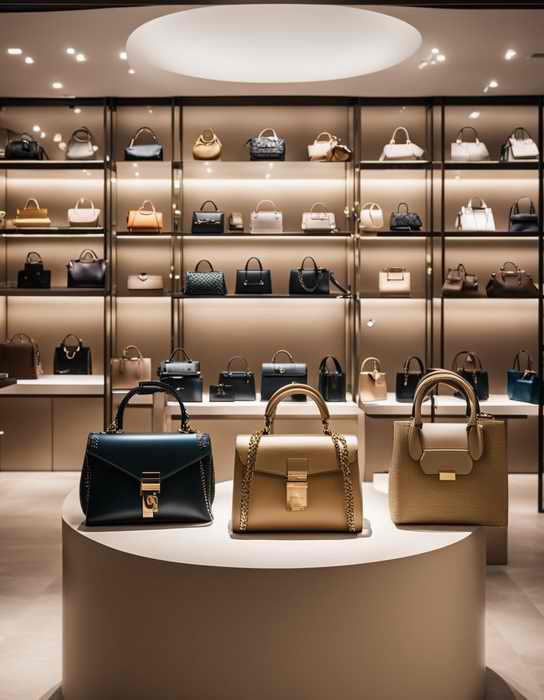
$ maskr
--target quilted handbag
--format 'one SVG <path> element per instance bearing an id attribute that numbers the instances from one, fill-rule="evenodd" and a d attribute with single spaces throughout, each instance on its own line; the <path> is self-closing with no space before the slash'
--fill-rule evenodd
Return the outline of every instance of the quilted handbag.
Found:
<path id="1" fill-rule="evenodd" d="M 163 227 L 163 214 L 155 209 L 153 202 L 149 200 L 145 200 L 137 210 L 130 210 L 127 219 L 127 229 L 131 232 L 147 231 L 160 232 Z"/>
<path id="2" fill-rule="evenodd" d="M 91 131 L 86 127 L 81 127 L 75 130 L 74 130 L 68 142 L 65 154 L 66 160 L 93 160 L 98 149 L 94 144 L 94 140 Z"/>
<path id="3" fill-rule="evenodd" d="M 382 208 L 376 202 L 367 202 L 360 207 L 359 228 L 362 230 L 378 230 L 384 228 L 384 216 Z"/>
<path id="4" fill-rule="evenodd" d="M 268 269 L 263 269 L 262 263 L 260 259 L 254 256 L 248 259 L 244 268 L 236 271 L 236 294 L 272 294 L 272 284 L 271 271 Z M 249 269 L 249 266 L 252 261 L 256 261 L 258 269 Z"/>
<path id="5" fill-rule="evenodd" d="M 461 231 L 476 232 L 495 231 L 495 223 L 492 209 L 480 198 L 471 198 L 466 206 L 462 206 L 458 214 L 456 222 L 456 228 Z"/>
<path id="6" fill-rule="evenodd" d="M 234 395 L 233 400 L 238 401 L 253 401 L 256 399 L 255 376 L 253 372 L 249 370 L 247 359 L 238 355 L 230 358 L 228 362 L 226 371 L 220 373 L 219 378 L 219 385 L 230 386 Z M 242 362 L 242 369 L 237 370 L 233 370 L 232 366 L 237 360 Z"/>
<path id="7" fill-rule="evenodd" d="M 539 156 L 539 150 L 537 145 L 528 132 L 524 127 L 517 127 L 508 139 L 501 149 L 501 161 L 513 162 L 527 160 L 537 160 Z"/>
<path id="8" fill-rule="evenodd" d="M 477 131 L 473 127 L 465 126 L 460 129 L 455 140 L 451 145 L 451 160 L 460 162 L 483 161 L 489 159 L 489 153 L 485 144 L 479 140 Z M 463 137 L 466 131 L 473 133 L 474 141 L 464 141 Z"/>
<path id="9" fill-rule="evenodd" d="M 98 257 L 94 251 L 90 249 L 84 249 L 77 259 L 70 260 L 67 266 L 67 286 L 70 288 L 103 288 L 105 285 L 106 269 L 106 261 Z"/>
<path id="10" fill-rule="evenodd" d="M 192 151 L 194 159 L 206 161 L 220 159 L 222 152 L 222 144 L 215 132 L 211 129 L 204 129 L 194 143 Z"/>
<path id="11" fill-rule="evenodd" d="M 402 202 L 397 205 L 397 210 L 390 215 L 390 229 L 393 231 L 420 231 L 423 225 L 419 214 L 410 211 L 407 203 Z"/>
<path id="12" fill-rule="evenodd" d="M 261 370 L 261 400 L 265 401 L 269 400 L 278 389 L 291 384 L 307 384 L 307 365 L 304 363 L 296 363 L 291 353 L 284 348 L 275 352 L 270 363 L 263 363 Z M 307 397 L 303 394 L 295 394 L 290 397 L 292 401 L 305 401 Z M 286 355 L 289 361 L 281 363 L 276 360 L 281 355 Z"/>
<path id="13" fill-rule="evenodd" d="M 329 425 L 330 415 L 327 405 L 317 390 L 304 384 L 296 384 L 276 392 L 266 406 L 264 427 L 253 434 L 238 436 L 236 441 L 233 492 L 232 527 L 235 533 L 268 532 L 344 532 L 354 534 L 361 532 L 363 526 L 362 493 L 358 463 L 358 444 L 356 436 L 337 434 Z M 273 426 L 278 404 L 297 392 L 307 395 L 318 407 L 323 428 L 323 435 L 273 435 Z"/>
<path id="14" fill-rule="evenodd" d="M 512 368 L 507 371 L 507 392 L 510 399 L 516 401 L 521 401 L 533 404 L 539 404 L 542 388 L 542 382 L 535 369 L 531 355 L 525 350 L 520 350 L 516 355 L 514 359 Z M 521 358 L 523 354 L 527 358 L 526 369 L 521 369 Z"/>
<path id="15" fill-rule="evenodd" d="M 127 345 L 122 352 L 121 357 L 111 359 L 111 368 L 112 386 L 117 389 L 127 389 L 132 387 L 143 381 L 151 381 L 151 358 L 144 356 L 136 345 Z"/>
<path id="16" fill-rule="evenodd" d="M 409 296 L 411 292 L 411 273 L 403 267 L 389 267 L 379 272 L 379 294 L 383 296 Z"/>
<path id="17" fill-rule="evenodd" d="M 130 142 L 129 146 L 125 148 L 125 161 L 163 161 L 163 147 L 159 142 L 157 135 L 150 127 L 144 126 L 137 130 Z M 136 142 L 144 134 L 148 134 L 151 138 L 152 144 L 137 144 Z"/>
<path id="18" fill-rule="evenodd" d="M 329 210 L 326 204 L 319 202 L 313 204 L 309 212 L 303 212 L 301 227 L 304 232 L 331 233 L 337 231 L 335 214 Z"/>
<path id="19" fill-rule="evenodd" d="M 18 208 L 14 222 L 15 227 L 20 228 L 37 228 L 50 226 L 51 220 L 48 214 L 48 209 L 40 207 L 38 200 L 34 198 L 29 198 L 26 202 L 24 208 Z"/>
<path id="20" fill-rule="evenodd" d="M 384 401 L 388 398 L 386 373 L 382 369 L 380 361 L 374 357 L 367 357 L 361 364 L 359 379 L 359 403 L 363 404 L 376 401 Z M 370 370 L 366 369 L 368 364 L 372 365 Z"/>
<path id="21" fill-rule="evenodd" d="M 81 198 L 78 199 L 73 208 L 68 209 L 68 222 L 71 227 L 98 227 L 101 210 L 96 208 L 93 201 Z M 90 207 L 80 206 L 86 203 L 90 204 Z"/>
<path id="22" fill-rule="evenodd" d="M 209 435 L 191 430 L 187 412 L 177 392 L 159 382 L 145 382 L 132 389 L 123 397 L 111 428 L 107 432 L 89 433 L 80 482 L 80 500 L 87 526 L 123 526 L 169 524 L 201 524 L 211 522 L 215 487 L 211 440 Z M 181 422 L 180 430 L 174 433 L 127 433 L 123 430 L 125 410 L 132 396 L 153 394 L 159 392 L 167 392 L 179 403 Z"/>
<path id="23" fill-rule="evenodd" d="M 128 276 L 127 284 L 128 290 L 135 291 L 153 291 L 162 290 L 164 287 L 163 275 L 150 275 L 144 272 Z"/>
<path id="24" fill-rule="evenodd" d="M 444 297 L 476 297 L 480 296 L 479 281 L 477 275 L 467 272 L 462 262 L 455 268 L 449 268 L 447 274 L 446 279 L 443 284 L 442 289 L 442 293 Z"/>
<path id="25" fill-rule="evenodd" d="M 203 381 L 200 369 L 200 362 L 193 360 L 183 348 L 175 348 L 171 354 L 168 360 L 161 362 L 158 371 L 160 381 L 177 391 L 182 400 L 188 402 L 202 402 L 203 398 Z M 178 362 L 175 358 L 179 352 L 182 356 L 182 360 Z"/>
<path id="26" fill-rule="evenodd" d="M 69 333 L 64 338 L 59 345 L 55 348 L 54 359 L 54 374 L 63 375 L 88 375 L 92 374 L 92 358 L 91 349 L 76 335 Z M 71 338 L 76 340 L 75 344 L 68 345 L 67 340 Z"/>
<path id="27" fill-rule="evenodd" d="M 488 372 L 483 369 L 482 363 L 480 358 L 475 352 L 463 350 L 457 353 L 452 362 L 451 369 L 465 379 L 473 388 L 477 396 L 480 401 L 485 401 L 489 399 L 489 381 Z M 460 361 L 462 357 L 462 364 Z"/>
<path id="28" fill-rule="evenodd" d="M 27 253 L 25 264 L 23 270 L 18 271 L 17 284 L 17 288 L 38 289 L 49 289 L 51 286 L 51 272 L 45 269 L 41 255 L 33 250 Z"/>
<path id="29" fill-rule="evenodd" d="M 250 234 L 279 234 L 283 233 L 283 216 L 281 211 L 279 211 L 274 202 L 270 200 L 262 200 L 257 203 L 255 210 L 251 211 L 250 220 Z M 273 208 L 265 210 L 261 207 L 267 204 Z"/>
<path id="30" fill-rule="evenodd" d="M 524 270 L 520 269 L 515 263 L 508 261 L 503 264 L 498 272 L 493 272 L 486 286 L 486 292 L 488 297 L 501 298 L 538 298 L 538 289 L 534 282 L 532 277 Z"/>
<path id="31" fill-rule="evenodd" d="M 30 135 L 25 132 L 15 136 L 8 141 L 5 148 L 5 159 L 10 160 L 47 160 L 47 154 L 44 148 Z"/>
<path id="32" fill-rule="evenodd" d="M 313 143 L 308 145 L 308 156 L 311 161 L 325 161 L 329 159 L 332 149 L 338 144 L 338 138 L 327 131 L 323 131 L 318 134 Z"/>
<path id="33" fill-rule="evenodd" d="M 5 341 L 0 343 L 0 372 L 7 373 L 9 378 L 18 379 L 37 379 L 43 372 L 39 348 L 36 342 L 29 335 L 22 333 L 16 333 L 12 337 Z"/>
<path id="34" fill-rule="evenodd" d="M 509 215 L 509 232 L 514 233 L 538 233 L 539 227 L 538 215 L 536 209 L 532 200 L 528 195 L 519 199 L 512 205 Z M 520 203 L 524 200 L 528 201 L 528 208 L 524 211 L 520 210 Z"/>
<path id="35" fill-rule="evenodd" d="M 255 137 L 248 139 L 247 144 L 249 147 L 251 161 L 267 161 L 271 160 L 276 161 L 285 161 L 286 148 L 285 139 L 278 137 L 274 129 L 270 128 L 265 128 Z"/>
<path id="36" fill-rule="evenodd" d="M 393 451 L 390 471 L 389 502 L 391 518 L 396 525 L 465 525 L 506 526 L 508 522 L 508 478 L 505 422 L 483 417 L 480 413 L 478 400 L 471 385 L 457 374 L 442 369 L 429 374 L 418 386 L 414 400 L 413 417 L 407 421 L 397 421 L 394 425 Z M 424 423 L 422 417 L 422 404 L 426 396 L 438 387 L 442 382 L 461 392 L 467 403 L 467 422 L 452 422 Z"/>
<path id="37" fill-rule="evenodd" d="M 408 130 L 404 127 L 397 127 L 394 131 L 390 142 L 384 146 L 380 159 L 381 161 L 392 160 L 414 160 L 421 159 L 424 153 L 423 149 L 417 145 L 411 142 Z M 400 131 L 405 135 L 405 143 L 396 143 L 396 137 Z"/>
<path id="38" fill-rule="evenodd" d="M 330 402 L 346 402 L 346 376 L 339 361 L 333 355 L 329 355 L 323 358 L 319 366 L 319 377 L 318 381 L 319 391 L 324 400 Z M 329 360 L 332 362 L 333 368 L 331 371 Z"/>
<path id="39" fill-rule="evenodd" d="M 187 296 L 225 296 L 227 291 L 224 273 L 215 271 L 211 262 L 205 259 L 198 261 L 193 272 L 185 272 L 185 281 L 184 294 Z M 199 269 L 202 263 L 209 264 L 210 270 L 202 273 Z"/>
<path id="40" fill-rule="evenodd" d="M 316 260 L 311 256 L 306 256 L 302 261 L 300 267 L 290 270 L 289 285 L 289 295 L 330 295 L 330 282 L 336 287 L 346 296 L 350 292 L 338 283 L 333 273 L 326 268 L 320 268 L 317 264 Z M 305 267 L 307 261 L 311 262 L 310 268 Z"/>
<path id="41" fill-rule="evenodd" d="M 396 374 L 396 388 L 395 393 L 397 402 L 413 402 L 416 388 L 421 380 L 426 374 L 424 364 L 418 356 L 412 355 L 405 362 L 401 372 Z M 414 371 L 411 370 L 412 363 L 416 364 L 418 369 Z"/>
<path id="42" fill-rule="evenodd" d="M 207 200 L 200 205 L 200 210 L 192 212 L 192 222 L 191 233 L 194 235 L 224 234 L 224 212 L 219 210 L 215 202 L 211 200 Z M 213 210 L 206 210 L 207 205 L 213 206 Z"/>

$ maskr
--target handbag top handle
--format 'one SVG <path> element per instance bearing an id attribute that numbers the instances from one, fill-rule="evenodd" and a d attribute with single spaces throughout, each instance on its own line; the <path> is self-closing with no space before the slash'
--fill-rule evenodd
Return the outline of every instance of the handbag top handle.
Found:
<path id="1" fill-rule="evenodd" d="M 115 417 L 107 433 L 118 433 L 123 432 L 123 426 L 124 412 L 131 398 L 136 395 L 147 395 L 162 392 L 167 393 L 174 397 L 178 403 L 180 408 L 181 424 L 178 432 L 183 433 L 190 433 L 194 432 L 190 427 L 188 414 L 178 392 L 170 386 L 162 382 L 156 381 L 145 381 L 128 391 L 120 403 Z"/>
<path id="2" fill-rule="evenodd" d="M 532 215 L 536 214 L 536 210 L 532 198 L 528 195 L 524 195 L 516 200 L 512 206 L 511 210 L 511 214 L 519 214 L 520 212 L 519 203 L 526 200 L 529 204 L 528 213 Z"/>
<path id="3" fill-rule="evenodd" d="M 321 373 L 327 373 L 327 364 L 330 359 L 334 365 L 335 369 L 335 373 L 339 375 L 343 373 L 342 368 L 340 363 L 335 356 L 331 355 L 326 355 L 322 360 L 319 367 Z"/>
<path id="4" fill-rule="evenodd" d="M 144 215 L 154 215 L 156 214 L 156 210 L 154 205 L 152 201 L 150 200 L 145 200 L 141 203 L 143 204 L 138 208 L 138 212 L 139 212 Z M 146 205 L 149 205 L 149 208 L 146 208 Z"/>
<path id="5" fill-rule="evenodd" d="M 82 339 L 78 336 L 75 334 L 70 332 L 65 335 L 60 344 L 61 346 L 68 347 L 75 347 L 77 352 L 80 348 L 83 343 Z M 66 342 L 68 338 L 73 338 L 77 340 L 77 342 L 75 346 L 68 346 Z"/>
<path id="6" fill-rule="evenodd" d="M 396 137 L 399 131 L 404 133 L 406 141 L 406 144 L 410 144 L 411 142 L 408 130 L 404 127 L 400 126 L 394 129 L 394 131 L 390 141 L 390 144 L 396 144 Z"/>
<path id="7" fill-rule="evenodd" d="M 249 368 L 248 362 L 246 357 L 239 355 L 235 355 L 229 359 L 227 365 L 227 369 L 226 373 L 227 375 L 231 373 L 231 368 L 232 364 L 238 360 L 242 362 L 242 369 L 239 371 L 248 372 Z"/>
<path id="8" fill-rule="evenodd" d="M 193 362 L 192 358 L 189 355 L 183 347 L 176 347 L 172 352 L 167 362 L 171 362 L 174 358 L 178 352 L 182 354 L 183 359 L 187 361 L 188 362 Z"/>
<path id="9" fill-rule="evenodd" d="M 314 212 L 317 207 L 320 207 L 324 213 L 329 213 L 329 209 L 325 203 L 321 202 L 315 202 L 312 206 L 310 210 L 311 213 L 315 213 Z"/>
<path id="10" fill-rule="evenodd" d="M 513 361 L 512 368 L 516 370 L 521 371 L 521 357 L 525 356 L 527 360 L 527 367 L 523 372 L 534 374 L 532 373 L 536 373 L 532 356 L 526 349 L 521 349 L 515 356 Z"/>
<path id="11" fill-rule="evenodd" d="M 28 198 L 26 202 L 24 207 L 25 209 L 30 208 L 40 209 L 39 201 L 35 198 Z M 32 204 L 34 206 L 28 206 Z"/>
<path id="12" fill-rule="evenodd" d="M 76 201 L 74 209 L 79 209 L 81 204 L 89 203 L 91 205 L 89 209 L 95 210 L 95 206 L 93 201 L 91 199 L 87 199 L 83 197 L 81 197 Z"/>
<path id="13" fill-rule="evenodd" d="M 267 132 L 271 132 L 273 138 L 278 139 L 278 137 L 276 131 L 272 128 L 268 127 L 263 129 L 262 129 L 260 133 L 258 134 L 258 138 L 261 138 Z"/>
<path id="14" fill-rule="evenodd" d="M 87 127 L 83 126 L 78 128 L 74 130 L 69 140 L 69 144 L 75 141 L 82 143 L 88 143 L 92 144 L 93 140 L 92 133 Z"/>
<path id="15" fill-rule="evenodd" d="M 305 266 L 307 260 L 311 261 L 316 275 L 319 274 L 320 270 L 314 257 L 310 256 L 305 256 L 303 259 L 299 268 L 302 271 L 306 269 Z"/>
<path id="16" fill-rule="evenodd" d="M 329 422 L 330 418 L 330 414 L 327 405 L 319 392 L 311 386 L 304 384 L 291 384 L 278 389 L 269 400 L 265 409 L 265 421 L 264 434 L 268 435 L 272 432 L 277 408 L 280 402 L 295 394 L 304 394 L 313 400 L 319 409 L 321 421 L 323 426 L 323 431 L 326 435 L 330 434 Z"/>
<path id="17" fill-rule="evenodd" d="M 316 136 L 315 141 L 322 141 L 320 140 L 327 141 L 334 140 L 335 137 L 333 137 L 332 133 L 327 131 L 322 131 Z"/>
<path id="18" fill-rule="evenodd" d="M 211 262 L 207 259 L 200 259 L 195 266 L 195 272 L 199 272 L 200 270 L 199 269 L 201 264 L 204 263 L 208 264 L 210 268 L 210 272 L 215 272 L 214 268 Z"/>
<path id="19" fill-rule="evenodd" d="M 458 132 L 456 138 L 456 143 L 463 143 L 463 136 L 465 131 L 471 131 L 474 136 L 474 143 L 480 143 L 477 130 L 471 126 L 463 126 Z"/>
<path id="20" fill-rule="evenodd" d="M 29 263 L 43 263 L 43 260 L 41 256 L 38 252 L 34 251 L 29 251 L 27 254 L 26 258 L 26 262 Z"/>
<path id="21" fill-rule="evenodd" d="M 275 212 L 279 211 L 278 208 L 275 203 L 271 200 L 260 200 L 257 204 L 255 208 L 255 212 L 258 212 L 262 210 L 261 205 L 267 204 L 271 205 L 271 211 Z"/>
<path id="22" fill-rule="evenodd" d="M 209 204 L 213 206 L 215 211 L 219 211 L 217 204 L 212 200 L 206 200 L 201 204 L 199 209 L 200 211 L 204 211 L 207 204 Z"/>
<path id="23" fill-rule="evenodd" d="M 143 356 L 139 348 L 135 345 L 127 345 L 122 352 L 122 359 L 125 360 L 134 359 L 143 360 Z M 129 353 L 132 349 L 135 353 Z"/>
<path id="24" fill-rule="evenodd" d="M 197 139 L 205 143 L 210 144 L 217 141 L 218 137 L 212 128 L 205 128 L 201 133 Z"/>
<path id="25" fill-rule="evenodd" d="M 12 335 L 8 340 L 9 343 L 27 343 L 32 345 L 36 348 L 37 347 L 34 339 L 25 333 L 19 332 Z"/>
<path id="26" fill-rule="evenodd" d="M 375 202 L 370 202 L 370 201 L 365 203 L 361 206 L 361 210 L 365 209 L 369 209 L 370 211 L 374 210 L 378 210 L 381 211 L 381 208 L 379 204 Z"/>
<path id="27" fill-rule="evenodd" d="M 246 262 L 245 267 L 244 269 L 246 273 L 249 271 L 249 266 L 252 261 L 256 261 L 258 268 L 258 269 L 262 274 L 263 270 L 263 266 L 261 261 L 258 257 L 254 256 L 251 256 Z"/>
<path id="28" fill-rule="evenodd" d="M 84 249 L 80 254 L 78 260 L 78 262 L 94 262 L 98 260 L 98 257 L 96 253 L 91 249 Z M 85 260 L 85 258 L 90 258 L 89 260 Z"/>
<path id="29" fill-rule="evenodd" d="M 462 350 L 455 354 L 455 356 L 452 361 L 451 369 L 454 371 L 466 370 L 467 363 L 473 366 L 472 371 L 481 371 L 483 367 L 481 360 L 478 354 L 472 351 Z M 458 366 L 458 360 L 463 356 L 463 362 L 462 366 Z"/>
<path id="30" fill-rule="evenodd" d="M 472 209 L 486 209 L 487 205 L 485 201 L 480 197 L 470 197 L 472 198 L 468 201 L 467 206 L 468 207 Z M 479 202 L 478 206 L 475 205 L 475 202 Z"/>
<path id="31" fill-rule="evenodd" d="M 12 143 L 21 140 L 21 141 L 34 142 L 34 138 L 29 133 L 25 132 L 20 132 L 22 133 L 16 134 L 9 139 L 8 143 Z"/>
<path id="32" fill-rule="evenodd" d="M 405 212 L 406 214 L 410 213 L 409 207 L 407 203 L 405 202 L 400 202 L 397 207 L 397 213 L 401 213 L 401 207 L 404 207 L 406 211 Z"/>
<path id="33" fill-rule="evenodd" d="M 142 134 L 146 133 L 150 135 L 154 143 L 158 143 L 158 138 L 155 132 L 150 127 L 144 126 L 139 128 L 136 132 L 132 138 L 130 143 L 130 147 L 133 147 L 138 139 Z"/>
<path id="34" fill-rule="evenodd" d="M 504 274 L 514 275 L 515 274 L 520 274 L 523 272 L 517 265 L 517 264 L 511 261 L 505 261 L 501 267 L 500 272 Z"/>
<path id="35" fill-rule="evenodd" d="M 364 359 L 361 365 L 360 372 L 363 372 L 365 367 L 368 363 L 372 363 L 373 367 L 372 372 L 382 372 L 381 364 L 378 358 L 372 356 Z"/>
<path id="36" fill-rule="evenodd" d="M 425 370 L 424 364 L 422 360 L 416 355 L 412 355 L 406 360 L 403 366 L 403 374 L 410 374 L 410 368 L 413 361 L 417 364 L 421 374 L 423 374 Z"/>
<path id="37" fill-rule="evenodd" d="M 517 127 L 516 127 L 512 133 L 511 138 L 514 138 L 520 140 L 527 139 L 531 139 L 531 137 L 528 131 L 525 127 L 521 126 Z"/>
<path id="38" fill-rule="evenodd" d="M 306 292 L 311 293 L 315 292 L 318 288 L 322 274 L 322 270 L 318 266 L 316 260 L 311 256 L 305 256 L 302 261 L 301 266 L 297 269 L 299 284 Z M 310 286 L 306 285 L 303 274 L 306 269 L 305 264 L 308 259 L 313 263 L 314 272 L 315 276 L 315 280 L 314 284 Z"/>
<path id="39" fill-rule="evenodd" d="M 273 364 L 277 364 L 277 356 L 281 354 L 285 354 L 288 358 L 288 362 L 291 363 L 295 363 L 294 357 L 293 356 L 288 350 L 284 349 L 280 349 L 275 352 L 272 357 L 272 362 Z"/>

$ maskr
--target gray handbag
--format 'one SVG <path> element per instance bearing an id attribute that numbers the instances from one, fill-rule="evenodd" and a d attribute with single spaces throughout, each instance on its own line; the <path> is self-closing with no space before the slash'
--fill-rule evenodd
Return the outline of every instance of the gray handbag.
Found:
<path id="1" fill-rule="evenodd" d="M 93 137 L 91 131 L 86 127 L 80 127 L 73 132 L 68 143 L 65 156 L 66 160 L 93 160 L 98 149 L 95 147 Z"/>
<path id="2" fill-rule="evenodd" d="M 224 273 L 215 271 L 211 262 L 205 259 L 198 261 L 193 272 L 187 272 L 185 275 L 185 283 L 184 294 L 187 296 L 225 296 L 227 291 Z M 209 264 L 210 270 L 202 273 L 199 269 L 202 263 Z"/>
<path id="3" fill-rule="evenodd" d="M 151 128 L 144 126 L 139 129 L 132 138 L 130 144 L 125 150 L 125 160 L 130 161 L 138 160 L 139 161 L 163 161 L 163 147 L 159 142 L 157 135 Z M 146 133 L 149 134 L 152 140 L 152 144 L 135 144 L 141 135 Z"/>

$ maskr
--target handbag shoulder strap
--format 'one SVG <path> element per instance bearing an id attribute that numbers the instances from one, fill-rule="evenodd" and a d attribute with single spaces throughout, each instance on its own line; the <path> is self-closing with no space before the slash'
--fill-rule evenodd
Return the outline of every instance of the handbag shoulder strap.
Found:
<path id="1" fill-rule="evenodd" d="M 421 374 L 425 372 L 424 364 L 420 358 L 416 355 L 412 355 L 406 360 L 403 366 L 403 374 L 409 374 L 412 362 L 415 362 L 417 364 Z"/>
<path id="2" fill-rule="evenodd" d="M 216 134 L 212 128 L 205 128 L 198 137 L 198 141 L 209 145 L 209 144 L 217 142 L 219 140 Z"/>
<path id="3" fill-rule="evenodd" d="M 142 134 L 146 133 L 150 135 L 154 143 L 158 143 L 158 138 L 156 134 L 153 129 L 147 126 L 142 126 L 144 127 L 139 128 L 136 132 L 132 138 L 130 143 L 130 147 L 133 147 Z"/>
<path id="4" fill-rule="evenodd" d="M 335 356 L 331 355 L 326 355 L 321 361 L 319 367 L 320 373 L 325 373 L 326 371 L 328 361 L 331 360 L 334 365 L 336 374 L 343 374 L 342 368 L 340 363 Z"/>
<path id="5" fill-rule="evenodd" d="M 61 347 L 74 347 L 72 346 L 68 346 L 66 341 L 71 338 L 73 338 L 77 340 L 76 346 L 78 350 L 82 346 L 83 342 L 81 338 L 75 334 L 70 332 L 66 334 L 60 343 Z"/>
<path id="6" fill-rule="evenodd" d="M 272 359 L 272 363 L 275 364 L 277 363 L 277 356 L 282 354 L 287 356 L 288 358 L 289 363 L 295 363 L 294 357 L 293 356 L 288 350 L 284 349 L 278 349 L 273 355 Z"/>
<path id="7" fill-rule="evenodd" d="M 188 362 L 193 362 L 192 358 L 189 355 L 186 350 L 182 347 L 176 347 L 172 352 L 169 358 L 168 362 L 171 362 L 178 353 L 181 353 L 183 359 L 187 361 Z"/>
<path id="8" fill-rule="evenodd" d="M 361 365 L 360 372 L 364 371 L 367 364 L 372 363 L 374 372 L 382 372 L 381 364 L 378 358 L 372 356 L 364 359 Z"/>
<path id="9" fill-rule="evenodd" d="M 248 372 L 249 368 L 248 362 L 246 357 L 239 355 L 235 355 L 230 358 L 227 364 L 227 374 L 230 374 L 232 370 L 231 369 L 232 364 L 237 361 L 242 361 L 243 366 L 241 371 Z"/>
<path id="10" fill-rule="evenodd" d="M 261 273 L 263 272 L 263 266 L 261 261 L 258 257 L 254 256 L 252 256 L 246 261 L 245 268 L 244 268 L 246 273 L 248 272 L 250 263 L 253 261 L 256 261 L 258 268 Z"/>
<path id="11" fill-rule="evenodd" d="M 485 201 L 480 197 L 471 197 L 466 206 L 472 210 L 477 209 L 487 209 L 487 205 Z M 479 206 L 475 206 L 474 202 L 479 202 Z"/>
<path id="12" fill-rule="evenodd" d="M 511 261 L 505 261 L 501 267 L 500 270 L 501 273 L 516 274 L 520 274 L 522 271 L 517 264 Z"/>
<path id="13" fill-rule="evenodd" d="M 396 138 L 398 133 L 400 132 L 404 133 L 406 141 L 406 144 L 410 144 L 411 142 L 408 130 L 404 127 L 402 126 L 398 126 L 400 127 L 396 127 L 391 138 L 390 143 L 391 144 L 396 144 Z"/>
<path id="14" fill-rule="evenodd" d="M 518 214 L 520 213 L 519 203 L 526 200 L 529 204 L 529 208 L 528 214 L 535 214 L 536 210 L 532 198 L 528 195 L 524 195 L 516 200 L 512 206 L 511 213 Z"/>
<path id="15" fill-rule="evenodd" d="M 34 251 L 29 251 L 26 256 L 26 262 L 29 263 L 42 263 L 43 265 L 43 260 L 41 256 L 38 252 Z"/>
<path id="16" fill-rule="evenodd" d="M 217 204 L 212 200 L 206 200 L 201 204 L 199 209 L 200 211 L 204 211 L 207 204 L 208 205 L 209 204 L 213 206 L 215 211 L 219 211 Z"/>
<path id="17" fill-rule="evenodd" d="M 272 128 L 268 127 L 263 129 L 262 129 L 260 133 L 258 134 L 258 138 L 259 138 L 263 137 L 266 132 L 271 132 L 273 138 L 278 138 L 276 131 Z"/>
<path id="18" fill-rule="evenodd" d="M 201 259 L 196 263 L 194 272 L 199 272 L 200 270 L 200 265 L 203 263 L 207 263 L 210 268 L 210 272 L 214 272 L 215 271 L 212 263 L 207 259 Z"/>
<path id="19" fill-rule="evenodd" d="M 271 205 L 271 211 L 278 211 L 278 209 L 275 203 L 271 200 L 260 200 L 257 204 L 255 208 L 255 212 L 257 212 L 262 211 L 261 206 L 267 204 Z"/>

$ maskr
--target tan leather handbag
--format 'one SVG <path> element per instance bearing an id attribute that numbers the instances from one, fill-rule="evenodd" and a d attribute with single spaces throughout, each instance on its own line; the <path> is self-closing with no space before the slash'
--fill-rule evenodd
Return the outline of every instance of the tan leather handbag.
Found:
<path id="1" fill-rule="evenodd" d="M 29 198 L 26 202 L 24 208 L 18 208 L 14 221 L 15 227 L 25 227 L 29 228 L 50 226 L 51 220 L 48 214 L 48 209 L 40 207 L 38 200 L 34 198 Z"/>
<path id="2" fill-rule="evenodd" d="M 163 213 L 156 211 L 154 204 L 149 200 L 145 200 L 137 210 L 130 210 L 127 219 L 127 227 L 129 231 L 154 231 L 159 232 L 163 227 Z"/>
<path id="3" fill-rule="evenodd" d="M 370 402 L 387 400 L 387 386 L 386 373 L 382 371 L 380 361 L 374 357 L 369 357 L 362 361 L 359 378 L 359 400 L 361 404 Z M 369 364 L 373 365 L 370 370 L 366 369 Z"/>
<path id="4" fill-rule="evenodd" d="M 438 370 L 428 374 L 418 385 L 415 395 L 412 420 L 395 422 L 392 461 L 390 473 L 389 494 L 391 518 L 397 524 L 506 526 L 508 522 L 508 483 L 505 423 L 480 414 L 478 401 L 472 386 L 457 374 L 446 370 Z M 423 400 L 440 382 L 462 392 L 467 402 L 469 411 L 467 422 L 445 423 L 423 423 L 421 412 Z"/>
<path id="5" fill-rule="evenodd" d="M 124 348 L 121 358 L 112 358 L 111 362 L 112 372 L 112 385 L 115 389 L 136 387 L 140 381 L 147 381 L 151 379 L 151 358 L 144 358 L 138 347 L 134 345 L 129 345 Z"/>
<path id="6" fill-rule="evenodd" d="M 129 291 L 151 291 L 162 290 L 164 287 L 163 275 L 150 275 L 144 272 L 128 276 L 127 285 Z"/>
<path id="7" fill-rule="evenodd" d="M 43 373 L 39 348 L 37 344 L 31 337 L 24 333 L 18 333 L 13 335 L 10 339 L 0 343 L 0 372 L 6 372 L 10 378 L 19 379 L 38 379 Z"/>
<path id="8" fill-rule="evenodd" d="M 342 532 L 357 533 L 362 531 L 362 493 L 358 466 L 357 437 L 340 435 L 332 432 L 329 426 L 330 415 L 326 404 L 317 390 L 305 384 L 292 384 L 276 391 L 267 404 L 264 428 L 251 435 L 238 436 L 236 443 L 233 498 L 232 527 L 236 533 L 267 532 Z M 273 424 L 279 402 L 294 394 L 305 394 L 317 404 L 323 425 L 323 435 L 273 435 Z"/>
<path id="9" fill-rule="evenodd" d="M 193 158 L 197 160 L 215 160 L 220 158 L 222 153 L 222 143 L 212 129 L 205 129 L 198 137 L 193 146 Z"/>

